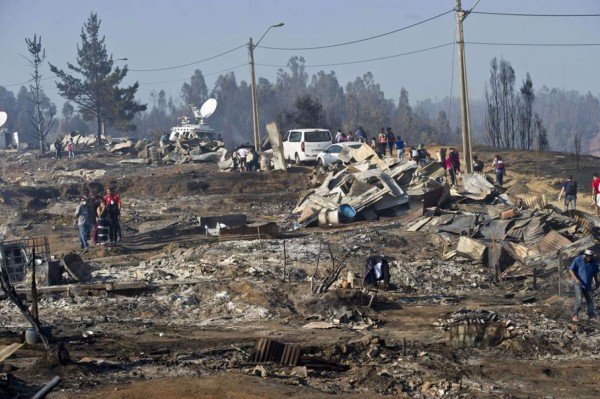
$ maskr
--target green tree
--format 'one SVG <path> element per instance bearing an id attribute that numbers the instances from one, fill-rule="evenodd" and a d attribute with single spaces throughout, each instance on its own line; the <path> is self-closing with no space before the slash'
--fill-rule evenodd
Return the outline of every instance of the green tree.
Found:
<path id="1" fill-rule="evenodd" d="M 14 131 L 14 122 L 18 113 L 17 108 L 17 100 L 13 92 L 8 90 L 5 88 L 0 86 L 0 111 L 6 112 L 8 116 L 6 123 L 1 129 L 10 132 Z"/>
<path id="2" fill-rule="evenodd" d="M 15 119 L 13 127 L 15 131 L 19 133 L 19 138 L 20 142 L 27 142 L 33 139 L 31 117 L 35 112 L 28 89 L 24 86 L 21 86 L 17 96 L 16 111 Z"/>
<path id="3" fill-rule="evenodd" d="M 312 76 L 311 82 L 308 88 L 308 93 L 322 104 L 325 117 L 325 125 L 334 128 L 341 128 L 345 118 L 345 98 L 343 90 L 338 81 L 333 70 L 328 74 L 320 70 L 317 74 Z M 355 126 L 343 126 L 344 130 L 352 130 Z"/>
<path id="4" fill-rule="evenodd" d="M 153 105 L 150 111 L 145 117 L 148 127 L 149 125 L 155 134 L 159 134 L 164 131 L 167 131 L 175 122 L 169 116 L 167 113 L 168 108 L 166 94 L 164 90 L 160 90 L 159 92 L 153 91 L 150 95 Z"/>
<path id="5" fill-rule="evenodd" d="M 204 76 L 200 70 L 196 69 L 193 75 L 190 80 L 190 83 L 183 83 L 181 90 L 181 97 L 183 101 L 186 106 L 195 106 L 200 107 L 208 98 L 208 90 L 206 85 Z"/>
<path id="6" fill-rule="evenodd" d="M 398 128 L 397 133 L 399 134 L 407 140 L 418 140 L 422 139 L 420 137 L 416 137 L 416 132 L 413 132 L 414 128 L 415 128 L 413 118 L 412 109 L 409 102 L 408 92 L 403 86 L 401 89 L 396 116 Z"/>
<path id="7" fill-rule="evenodd" d="M 30 58 L 25 57 L 29 63 L 32 69 L 32 82 L 29 87 L 30 99 L 33 104 L 33 111 L 30 115 L 30 121 L 33 127 L 32 133 L 34 138 L 38 140 L 40 150 L 43 154 L 46 150 L 45 146 L 46 138 L 54 124 L 54 117 L 56 113 L 56 107 L 43 92 L 41 82 L 42 78 L 41 67 L 46 57 L 45 51 L 42 46 L 41 41 L 41 36 L 34 35 L 33 39 L 25 38 Z"/>
<path id="8" fill-rule="evenodd" d="M 392 101 L 385 98 L 385 96 L 379 84 L 375 82 L 372 72 L 368 72 L 361 77 L 357 77 L 354 82 L 349 82 L 346 86 L 346 117 L 350 126 L 355 128 L 361 126 L 373 135 L 379 128 L 391 126 L 391 120 L 394 106 Z"/>
<path id="9" fill-rule="evenodd" d="M 295 104 L 295 112 L 286 114 L 287 124 L 302 128 L 317 128 L 322 126 L 324 117 L 322 104 L 317 100 L 307 94 L 306 94 L 297 98 Z"/>
<path id="10" fill-rule="evenodd" d="M 243 81 L 238 85 L 234 72 L 229 72 L 218 77 L 215 83 L 215 86 L 211 93 L 211 97 L 216 99 L 221 105 L 211 118 L 210 125 L 220 132 L 225 141 L 234 145 L 244 142 L 250 142 L 252 139 L 252 116 L 250 107 L 251 99 L 250 87 Z"/>
<path id="11" fill-rule="evenodd" d="M 62 81 L 56 84 L 60 95 L 79 106 L 79 110 L 85 120 L 96 120 L 97 128 L 97 143 L 101 145 L 101 138 L 106 125 L 121 131 L 135 130 L 136 126 L 130 123 L 138 112 L 145 111 L 147 105 L 137 103 L 134 98 L 139 86 L 138 82 L 128 87 L 119 87 L 129 70 L 126 65 L 122 69 L 117 66 L 113 69 L 113 56 L 109 55 L 106 49 L 104 36 L 99 37 L 100 23 L 96 13 L 92 13 L 82 29 L 81 34 L 81 44 L 77 48 L 77 66 L 67 62 L 68 69 L 82 76 L 78 77 L 68 74 L 50 63 L 50 69 Z"/>
<path id="12" fill-rule="evenodd" d="M 279 120 L 287 114 L 291 114 L 295 112 L 294 110 L 296 99 L 306 94 L 308 78 L 308 75 L 305 71 L 305 61 L 303 57 L 295 56 L 290 58 L 287 64 L 289 71 L 282 69 L 278 69 L 275 86 L 275 90 L 277 94 L 278 112 Z"/>

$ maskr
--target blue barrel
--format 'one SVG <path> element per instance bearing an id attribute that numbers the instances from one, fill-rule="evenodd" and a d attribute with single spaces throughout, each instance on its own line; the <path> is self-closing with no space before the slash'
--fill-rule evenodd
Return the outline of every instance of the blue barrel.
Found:
<path id="1" fill-rule="evenodd" d="M 339 208 L 339 212 L 345 217 L 349 219 L 355 218 L 356 214 L 356 210 L 350 205 L 346 204 L 342 204 Z"/>

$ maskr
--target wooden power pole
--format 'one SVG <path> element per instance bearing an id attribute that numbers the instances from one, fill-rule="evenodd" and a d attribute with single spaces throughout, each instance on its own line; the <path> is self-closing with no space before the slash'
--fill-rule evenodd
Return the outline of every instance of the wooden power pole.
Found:
<path id="1" fill-rule="evenodd" d="M 464 43 L 463 28 L 462 24 L 469 11 L 464 11 L 461 6 L 461 0 L 456 0 L 457 34 L 458 56 L 459 67 L 461 111 L 462 138 L 464 162 L 466 173 L 473 173 L 472 156 L 472 144 L 470 126 L 470 120 L 469 107 L 466 65 Z"/>
<path id="2" fill-rule="evenodd" d="M 251 90 L 252 104 L 253 126 L 253 135 L 254 141 L 255 151 L 259 152 L 261 151 L 259 129 L 259 120 L 256 93 L 255 71 L 254 58 L 254 50 L 257 45 L 253 45 L 252 38 L 250 38 L 248 44 L 249 53 L 251 70 Z"/>

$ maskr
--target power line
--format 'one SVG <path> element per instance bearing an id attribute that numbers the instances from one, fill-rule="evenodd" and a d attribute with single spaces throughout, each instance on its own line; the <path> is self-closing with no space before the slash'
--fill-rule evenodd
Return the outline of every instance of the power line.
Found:
<path id="1" fill-rule="evenodd" d="M 469 13 L 476 14 L 498 16 L 502 16 L 525 17 L 600 17 L 600 14 L 550 14 L 516 13 L 506 13 L 496 12 L 476 11 L 472 11 Z"/>
<path id="2" fill-rule="evenodd" d="M 496 46 L 517 46 L 540 47 L 585 47 L 600 46 L 600 43 L 509 43 L 487 42 L 475 42 L 465 41 L 465 44 L 479 45 Z"/>
<path id="3" fill-rule="evenodd" d="M 11 87 L 25 85 L 30 83 L 34 81 L 34 79 L 33 78 L 24 82 L 11 84 L 7 85 L 0 85 L 2 87 Z M 40 81 L 43 81 L 55 78 L 56 76 L 57 75 L 53 75 L 53 76 L 40 79 Z"/>
<path id="4" fill-rule="evenodd" d="M 149 69 L 129 69 L 129 71 L 134 72 L 149 72 L 169 70 L 181 68 L 205 62 L 217 58 L 235 51 L 246 46 L 246 44 L 242 44 L 242 45 L 219 54 L 197 61 L 185 64 L 174 66 L 161 68 Z"/>
<path id="5" fill-rule="evenodd" d="M 238 69 L 248 65 L 248 63 L 244 63 L 244 64 L 214 72 L 209 73 L 207 74 L 203 74 L 203 76 L 211 76 Z M 189 78 L 184 78 L 186 79 L 181 79 L 168 81 L 152 82 L 144 82 L 138 84 L 140 85 L 145 85 L 162 84 L 175 83 L 189 80 Z M 22 85 L 29 83 L 33 80 L 32 79 L 25 82 L 8 85 L 0 85 L 2 87 L 9 87 L 13 86 Z M 41 79 L 41 80 L 45 80 L 52 79 L 57 77 L 55 74 L 54 76 Z M 129 85 L 134 83 L 128 82 L 122 82 Z"/>
<path id="6" fill-rule="evenodd" d="M 162 84 L 175 83 L 180 82 L 187 81 L 191 78 L 184 78 L 186 79 L 181 79 L 168 81 L 152 82 L 140 82 L 139 85 L 147 85 Z M 210 76 L 219 74 L 230 71 L 235 70 L 248 65 L 248 63 L 245 63 L 234 67 L 225 69 L 220 71 L 208 73 L 209 74 L 203 74 L 203 76 Z M 132 84 L 130 83 L 125 83 L 128 84 Z"/>
<path id="7" fill-rule="evenodd" d="M 454 42 L 449 42 L 451 43 L 447 43 L 431 47 L 413 51 L 380 57 L 360 60 L 328 64 L 324 64 L 304 65 L 304 67 L 309 68 L 316 67 L 339 66 L 346 65 L 363 63 L 381 60 L 394 58 L 408 55 L 420 53 L 444 47 L 449 46 L 454 44 Z M 262 64 L 254 64 L 258 66 L 275 67 L 288 67 L 288 65 Z"/>
<path id="8" fill-rule="evenodd" d="M 469 13 L 472 13 L 475 8 L 479 3 L 481 0 L 477 0 L 477 1 L 473 7 L 469 10 Z"/>
<path id="9" fill-rule="evenodd" d="M 454 11 L 454 9 L 450 10 L 429 18 L 413 24 L 391 31 L 365 38 L 341 43 L 320 46 L 310 47 L 288 48 L 277 47 L 257 46 L 260 48 L 272 50 L 294 51 L 305 50 L 312 50 L 323 49 L 342 46 L 353 44 L 370 40 L 378 38 L 395 33 L 412 28 L 425 23 L 441 17 Z"/>

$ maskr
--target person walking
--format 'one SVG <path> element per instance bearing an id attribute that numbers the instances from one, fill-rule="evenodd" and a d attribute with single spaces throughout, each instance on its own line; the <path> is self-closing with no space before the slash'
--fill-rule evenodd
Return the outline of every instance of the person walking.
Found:
<path id="1" fill-rule="evenodd" d="M 599 286 L 598 273 L 598 266 L 591 249 L 586 249 L 583 255 L 580 255 L 575 258 L 569 268 L 569 273 L 573 279 L 575 298 L 575 302 L 572 311 L 572 321 L 577 322 L 580 320 L 578 314 L 582 307 L 582 297 L 585 297 L 587 305 L 587 313 L 590 321 L 596 321 L 595 315 L 594 292 L 592 285 L 592 280 L 594 280 L 596 290 Z"/>
<path id="2" fill-rule="evenodd" d="M 254 148 L 250 148 L 246 157 L 246 170 L 249 171 L 258 171 L 260 170 L 259 159 L 259 155 L 255 150 Z"/>
<path id="3" fill-rule="evenodd" d="M 367 136 L 362 126 L 359 126 L 356 132 L 355 131 L 355 136 L 356 140 L 362 143 L 367 143 Z"/>
<path id="4" fill-rule="evenodd" d="M 427 164 L 427 160 L 426 162 L 427 156 L 427 151 L 424 147 L 423 144 L 419 144 L 418 149 L 417 147 L 418 157 L 418 164 L 422 167 L 426 166 Z"/>
<path id="5" fill-rule="evenodd" d="M 96 241 L 97 245 L 105 245 L 109 238 L 109 228 L 108 211 L 106 205 L 104 201 L 100 201 L 97 210 L 97 230 Z"/>
<path id="6" fill-rule="evenodd" d="M 396 142 L 395 142 L 398 160 L 401 162 L 403 162 L 404 145 L 405 145 L 403 139 L 402 141 L 401 137 L 397 137 Z"/>
<path id="7" fill-rule="evenodd" d="M 594 172 L 593 176 L 592 187 L 592 196 L 594 207 L 595 208 L 597 217 L 600 217 L 600 178 L 598 174 Z"/>
<path id="8" fill-rule="evenodd" d="M 494 168 L 495 172 L 497 185 L 501 187 L 503 186 L 503 180 L 506 175 L 505 166 L 505 164 L 500 155 L 496 155 L 493 161 L 492 167 Z"/>
<path id="9" fill-rule="evenodd" d="M 456 185 L 456 173 L 455 169 L 452 164 L 451 154 L 449 153 L 446 158 L 445 165 L 446 170 L 450 177 L 452 186 Z"/>
<path id="10" fill-rule="evenodd" d="M 108 237 L 111 245 L 116 245 L 117 241 L 119 241 L 120 223 L 119 219 L 120 215 L 120 209 L 113 197 L 106 206 L 106 210 L 108 222 Z"/>
<path id="11" fill-rule="evenodd" d="M 386 155 L 386 151 L 388 140 L 387 142 L 387 137 L 383 128 L 381 128 L 378 133 L 378 141 L 380 156 L 381 157 Z"/>
<path id="12" fill-rule="evenodd" d="M 62 159 L 62 144 L 59 138 L 57 137 L 54 143 L 54 146 L 56 154 L 56 159 Z"/>
<path id="13" fill-rule="evenodd" d="M 74 158 L 75 156 L 75 145 L 72 139 L 71 138 L 66 147 L 66 148 L 68 152 L 68 158 Z"/>
<path id="14" fill-rule="evenodd" d="M 160 148 L 164 148 L 168 143 L 168 136 L 166 132 L 167 131 L 163 131 L 163 132 L 160 138 L 159 142 Z"/>
<path id="15" fill-rule="evenodd" d="M 395 145 L 396 139 L 391 127 L 387 127 L 386 130 L 386 135 L 387 143 L 389 150 L 390 156 L 393 156 L 393 150 Z"/>
<path id="16" fill-rule="evenodd" d="M 88 204 L 91 224 L 90 222 L 90 232 L 91 236 L 87 238 L 89 239 L 91 238 L 93 244 L 97 244 L 97 229 L 98 225 L 97 220 L 97 210 L 100 205 L 103 201 L 102 197 L 94 194 L 91 190 L 88 195 Z"/>
<path id="17" fill-rule="evenodd" d="M 473 158 L 472 164 L 473 166 L 473 172 L 483 172 L 484 165 L 483 161 L 479 160 L 478 157 L 479 156 L 474 155 Z"/>
<path id="18" fill-rule="evenodd" d="M 75 211 L 76 221 L 73 223 L 78 226 L 79 230 L 79 239 L 80 247 L 83 251 L 83 252 L 87 251 L 89 247 L 88 243 L 88 239 L 90 227 L 89 222 L 90 221 L 89 208 L 87 205 L 87 200 L 84 196 L 80 197 L 80 202 Z"/>
<path id="19" fill-rule="evenodd" d="M 239 170 L 242 171 L 246 171 L 246 158 L 249 152 L 247 148 L 243 147 L 237 150 L 237 154 L 239 158 Z"/>
<path id="20" fill-rule="evenodd" d="M 561 190 L 558 197 L 559 202 L 563 194 L 565 194 L 564 207 L 564 211 L 567 212 L 571 211 L 575 211 L 576 207 L 577 189 L 577 182 L 573 180 L 572 175 L 568 175 L 567 179 L 563 184 Z"/>
<path id="21" fill-rule="evenodd" d="M 338 143 L 343 141 L 342 139 L 343 135 L 343 131 L 341 129 L 337 129 L 337 131 L 334 139 L 335 143 Z"/>

